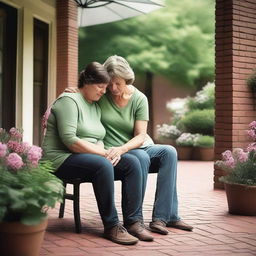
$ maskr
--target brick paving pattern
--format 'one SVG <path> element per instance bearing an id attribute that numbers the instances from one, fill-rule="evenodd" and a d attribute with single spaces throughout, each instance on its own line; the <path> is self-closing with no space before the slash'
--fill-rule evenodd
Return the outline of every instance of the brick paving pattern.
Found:
<path id="1" fill-rule="evenodd" d="M 225 255 L 248 256 L 256 255 L 256 217 L 231 215 L 228 212 L 225 191 L 221 190 L 213 190 L 213 162 L 180 161 L 178 167 L 178 179 L 179 211 L 180 215 L 184 221 L 194 226 L 193 232 L 188 232 L 180 230 L 169 228 L 170 233 L 166 236 L 154 233 L 154 242 L 145 242 L 139 241 L 137 245 L 129 246 L 119 245 L 107 240 L 102 237 L 103 227 L 98 212 L 91 184 L 83 184 L 81 187 L 81 214 L 83 229 L 81 234 L 75 234 L 74 229 L 72 206 L 71 201 L 67 201 L 64 219 L 58 219 L 58 207 L 50 211 L 49 218 L 49 223 L 40 256 L 85 256 L 90 255 L 101 256 L 107 256 L 111 255 L 116 256 L 162 256 L 166 255 L 173 256 L 189 256 L 200 255 L 207 256 L 215 255 L 220 256 Z M 147 189 L 144 204 L 144 217 L 146 226 L 151 220 L 151 213 L 155 190 L 156 174 L 149 174 Z M 116 203 L 121 219 L 120 196 L 120 182 L 116 182 Z"/>

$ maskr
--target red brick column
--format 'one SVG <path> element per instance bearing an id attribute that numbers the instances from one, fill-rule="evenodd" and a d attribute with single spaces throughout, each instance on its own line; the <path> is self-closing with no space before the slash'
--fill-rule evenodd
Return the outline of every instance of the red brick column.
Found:
<path id="1" fill-rule="evenodd" d="M 221 153 L 227 149 L 232 149 L 236 147 L 245 147 L 248 143 L 248 138 L 245 131 L 248 127 L 248 123 L 256 119 L 255 107 L 253 101 L 253 95 L 246 84 L 246 80 L 256 66 L 256 0 L 216 0 L 216 116 L 215 137 L 216 141 L 215 148 L 215 159 L 221 159 Z M 222 184 L 218 181 L 219 177 L 223 175 L 222 171 L 215 167 L 214 174 L 214 188 L 223 188 Z"/>
<path id="2" fill-rule="evenodd" d="M 78 68 L 78 37 L 77 14 L 77 6 L 74 0 L 56 0 L 57 12 L 57 83 L 56 94 L 59 95 L 66 87 L 71 86 L 77 86 Z"/>

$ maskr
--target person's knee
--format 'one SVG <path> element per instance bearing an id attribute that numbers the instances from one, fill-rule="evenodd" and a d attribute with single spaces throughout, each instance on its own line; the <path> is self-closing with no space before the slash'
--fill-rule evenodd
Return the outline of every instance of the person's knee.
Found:
<path id="1" fill-rule="evenodd" d="M 164 149 L 165 154 L 167 154 L 170 158 L 175 159 L 177 159 L 177 150 L 175 149 L 176 148 L 170 145 L 166 145 Z"/>
<path id="2" fill-rule="evenodd" d="M 134 155 L 130 154 L 126 154 L 122 156 L 123 160 L 124 162 L 125 160 L 126 169 L 128 170 L 132 170 L 134 172 L 141 172 L 141 167 L 140 160 Z"/>
<path id="3" fill-rule="evenodd" d="M 132 151 L 131 154 L 137 157 L 142 165 L 145 166 L 149 167 L 151 159 L 150 161 L 150 158 L 149 154 L 145 151 L 141 149 L 137 149 L 136 151 Z"/>
<path id="4" fill-rule="evenodd" d="M 98 175 L 109 176 L 110 176 L 110 177 L 114 175 L 114 171 L 112 163 L 108 160 L 108 159 L 104 158 L 100 160 L 99 167 L 96 172 Z"/>

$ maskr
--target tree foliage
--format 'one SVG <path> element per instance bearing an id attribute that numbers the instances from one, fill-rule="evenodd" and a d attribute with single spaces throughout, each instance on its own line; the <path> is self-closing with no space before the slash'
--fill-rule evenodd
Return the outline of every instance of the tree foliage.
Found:
<path id="1" fill-rule="evenodd" d="M 79 62 L 79 68 L 82 69 L 85 64 L 92 61 L 96 61 L 103 62 L 108 56 L 116 54 L 125 57 L 130 63 L 137 73 L 150 73 L 162 75 L 178 84 L 190 87 L 200 86 L 208 80 L 213 80 L 214 72 L 214 0 L 182 0 L 178 1 L 172 0 L 166 0 L 166 7 L 152 13 L 114 23 L 104 24 L 80 29 Z"/>

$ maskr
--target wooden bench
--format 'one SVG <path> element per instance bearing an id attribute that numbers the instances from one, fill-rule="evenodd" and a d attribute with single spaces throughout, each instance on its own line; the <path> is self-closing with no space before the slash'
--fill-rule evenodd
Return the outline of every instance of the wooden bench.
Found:
<path id="1" fill-rule="evenodd" d="M 60 206 L 59 211 L 59 218 L 63 218 L 64 217 L 65 205 L 65 200 L 72 200 L 73 202 L 73 212 L 74 216 L 75 228 L 76 233 L 81 233 L 82 225 L 81 227 L 80 208 L 80 185 L 83 183 L 92 182 L 88 179 L 77 178 L 75 179 L 62 179 L 65 190 L 63 197 L 63 201 Z M 151 163 L 150 170 L 149 168 L 149 173 L 157 173 L 159 168 L 159 164 L 157 160 L 153 160 Z M 67 184 L 69 184 L 73 185 L 73 193 L 68 193 L 66 192 L 66 188 Z M 120 180 L 120 178 L 116 177 L 115 180 Z"/>

